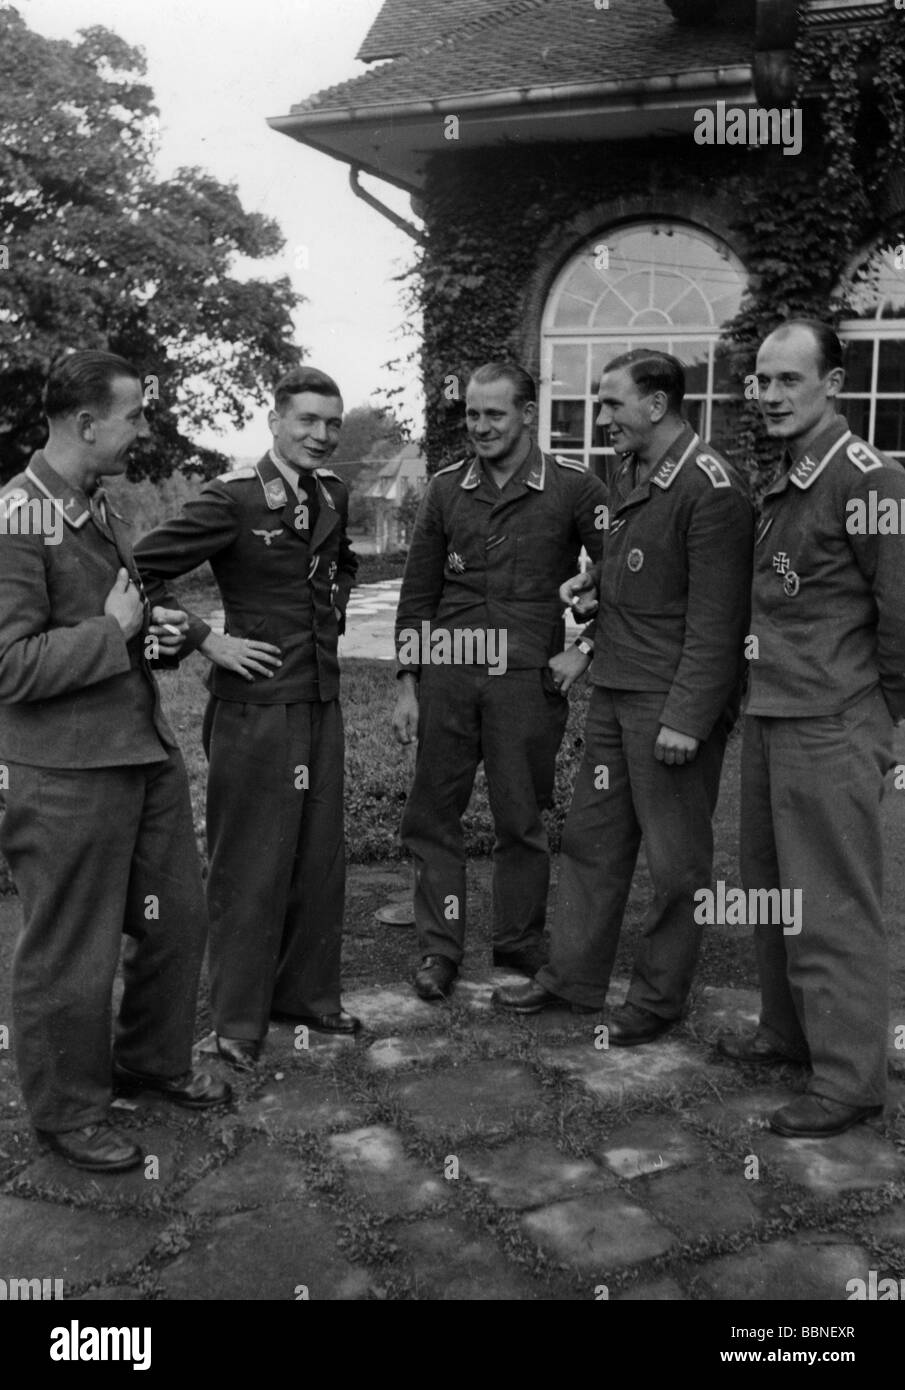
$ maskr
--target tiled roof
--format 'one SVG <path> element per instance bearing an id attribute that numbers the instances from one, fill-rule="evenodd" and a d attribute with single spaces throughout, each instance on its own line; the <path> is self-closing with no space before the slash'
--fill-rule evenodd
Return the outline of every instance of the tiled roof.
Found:
<path id="1" fill-rule="evenodd" d="M 395 57 L 428 44 L 440 36 L 454 33 L 463 22 L 486 17 L 493 0 L 386 0 L 360 48 L 357 57 L 365 62 Z"/>
<path id="2" fill-rule="evenodd" d="M 293 112 L 343 110 L 353 106 L 403 103 L 512 88 L 640 79 L 751 63 L 755 36 L 750 28 L 709 26 L 691 29 L 677 25 L 661 0 L 613 0 L 610 10 L 598 10 L 590 0 L 509 0 L 495 9 L 466 0 L 450 0 L 443 10 L 462 11 L 462 17 L 441 36 L 356 78 L 320 92 L 293 107 Z M 407 10 L 413 27 L 424 0 L 389 0 L 387 24 L 400 22 Z M 434 0 L 424 5 L 424 30 L 427 14 L 437 12 Z"/>

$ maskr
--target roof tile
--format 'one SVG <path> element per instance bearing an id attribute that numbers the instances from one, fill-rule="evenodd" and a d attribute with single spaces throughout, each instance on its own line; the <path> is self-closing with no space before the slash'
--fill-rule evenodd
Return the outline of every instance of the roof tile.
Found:
<path id="1" fill-rule="evenodd" d="M 612 9 L 599 11 L 589 0 L 510 0 L 493 11 L 470 0 L 449 0 L 442 8 L 458 18 L 443 32 L 420 46 L 358 77 L 322 91 L 293 107 L 293 112 L 339 110 L 362 105 L 396 104 L 522 87 L 666 76 L 751 62 L 755 45 L 751 28 L 710 26 L 688 29 L 673 21 L 661 0 L 613 0 Z M 384 11 L 395 24 L 407 10 L 411 22 L 423 0 L 390 0 Z M 424 20 L 429 10 L 436 20 L 439 7 L 427 0 Z M 419 38 L 428 30 L 427 22 L 413 27 Z"/>

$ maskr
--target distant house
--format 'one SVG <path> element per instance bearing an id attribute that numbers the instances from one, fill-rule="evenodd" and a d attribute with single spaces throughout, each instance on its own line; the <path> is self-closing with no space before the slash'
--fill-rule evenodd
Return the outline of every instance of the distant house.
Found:
<path id="1" fill-rule="evenodd" d="M 381 466 L 374 481 L 364 490 L 364 497 L 373 499 L 376 525 L 376 552 L 380 553 L 406 548 L 409 542 L 412 522 L 427 481 L 427 461 L 420 446 L 409 443 Z"/>
<path id="2" fill-rule="evenodd" d="M 539 442 L 603 472 L 613 453 L 596 421 L 595 392 L 603 363 L 620 351 L 643 344 L 672 351 L 687 365 L 689 416 L 703 435 L 746 449 L 753 436 L 739 429 L 740 410 L 758 431 L 741 395 L 759 335 L 789 313 L 838 311 L 849 347 L 843 408 L 855 430 L 905 462 L 905 165 L 901 144 L 905 13 L 890 0 L 503 0 L 386 0 L 358 53 L 370 71 L 309 97 L 270 123 L 275 129 L 349 165 L 352 187 L 398 224 L 406 221 L 357 183 L 363 173 L 409 192 L 418 227 L 424 337 L 422 369 L 428 412 L 425 451 L 432 467 L 462 452 L 460 377 L 489 356 L 514 355 L 540 378 Z"/>

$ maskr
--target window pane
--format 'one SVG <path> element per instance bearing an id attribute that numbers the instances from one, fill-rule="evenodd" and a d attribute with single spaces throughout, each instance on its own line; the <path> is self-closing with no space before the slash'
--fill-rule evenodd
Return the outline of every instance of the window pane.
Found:
<path id="1" fill-rule="evenodd" d="M 869 438 L 870 403 L 868 399 L 861 398 L 847 399 L 843 397 L 840 401 L 841 410 L 853 432 L 865 439 Z"/>
<path id="2" fill-rule="evenodd" d="M 737 399 L 726 401 L 714 401 L 712 408 L 710 438 L 717 448 L 727 453 L 734 445 L 737 438 L 742 402 Z"/>
<path id="3" fill-rule="evenodd" d="M 705 401 L 701 400 L 690 400 L 686 397 L 684 404 L 684 411 L 694 430 L 699 434 L 703 435 L 704 431 L 705 409 Z"/>
<path id="4" fill-rule="evenodd" d="M 704 339 L 688 342 L 680 342 L 673 345 L 672 354 L 680 360 L 685 368 L 686 376 L 686 392 L 704 395 L 707 390 L 707 377 L 709 345 Z"/>
<path id="5" fill-rule="evenodd" d="M 584 430 L 585 400 L 556 400 L 552 402 L 551 419 L 551 450 L 558 452 L 572 448 L 584 449 Z"/>
<path id="6" fill-rule="evenodd" d="M 736 394 L 739 389 L 739 384 L 732 374 L 732 358 L 730 346 L 717 342 L 714 349 L 714 392 L 720 394 Z"/>
<path id="7" fill-rule="evenodd" d="M 587 357 L 587 350 L 585 344 L 555 344 L 553 350 L 553 378 L 551 384 L 553 397 L 584 395 L 586 390 L 585 374 Z"/>
<path id="8" fill-rule="evenodd" d="M 878 391 L 882 393 L 891 392 L 905 394 L 905 339 L 879 342 Z"/>
<path id="9" fill-rule="evenodd" d="M 871 381 L 874 344 L 873 340 L 852 339 L 846 344 L 844 357 L 845 377 L 844 390 L 854 392 L 869 392 L 871 388 Z"/>
<path id="10" fill-rule="evenodd" d="M 606 339 L 603 343 L 599 341 L 591 345 L 591 357 L 590 388 L 595 397 L 598 391 L 600 381 L 604 368 L 611 360 L 627 351 L 628 344 L 624 341 Z"/>
<path id="11" fill-rule="evenodd" d="M 875 437 L 873 441 L 878 448 L 890 452 L 902 452 L 905 448 L 905 400 L 895 401 L 881 401 L 877 402 Z"/>

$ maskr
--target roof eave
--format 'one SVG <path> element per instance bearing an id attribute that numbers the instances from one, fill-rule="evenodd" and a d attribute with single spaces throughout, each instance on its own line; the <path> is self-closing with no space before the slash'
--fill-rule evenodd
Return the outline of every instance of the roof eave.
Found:
<path id="1" fill-rule="evenodd" d="M 331 157 L 357 167 L 410 192 L 417 192 L 424 182 L 414 160 L 451 146 L 443 139 L 442 122 L 445 116 L 488 118 L 486 124 L 499 126 L 528 118 L 543 125 L 545 118 L 561 127 L 563 118 L 610 117 L 640 115 L 660 112 L 676 114 L 676 110 L 718 98 L 743 104 L 755 101 L 750 63 L 639 79 L 612 79 L 590 83 L 552 84 L 470 93 L 452 93 L 416 101 L 354 104 L 350 106 L 308 110 L 292 109 L 288 115 L 267 118 L 271 128 Z M 424 134 L 427 120 L 433 123 L 433 149 L 413 139 L 418 131 Z M 388 131 L 384 144 L 396 147 L 392 153 L 380 148 L 379 132 Z M 622 129 L 619 138 L 631 138 L 633 131 Z M 491 145 L 503 136 L 496 135 L 482 142 Z M 476 143 L 470 131 L 470 147 Z M 637 136 L 649 133 L 639 128 Z M 561 132 L 549 138 L 564 138 Z"/>

